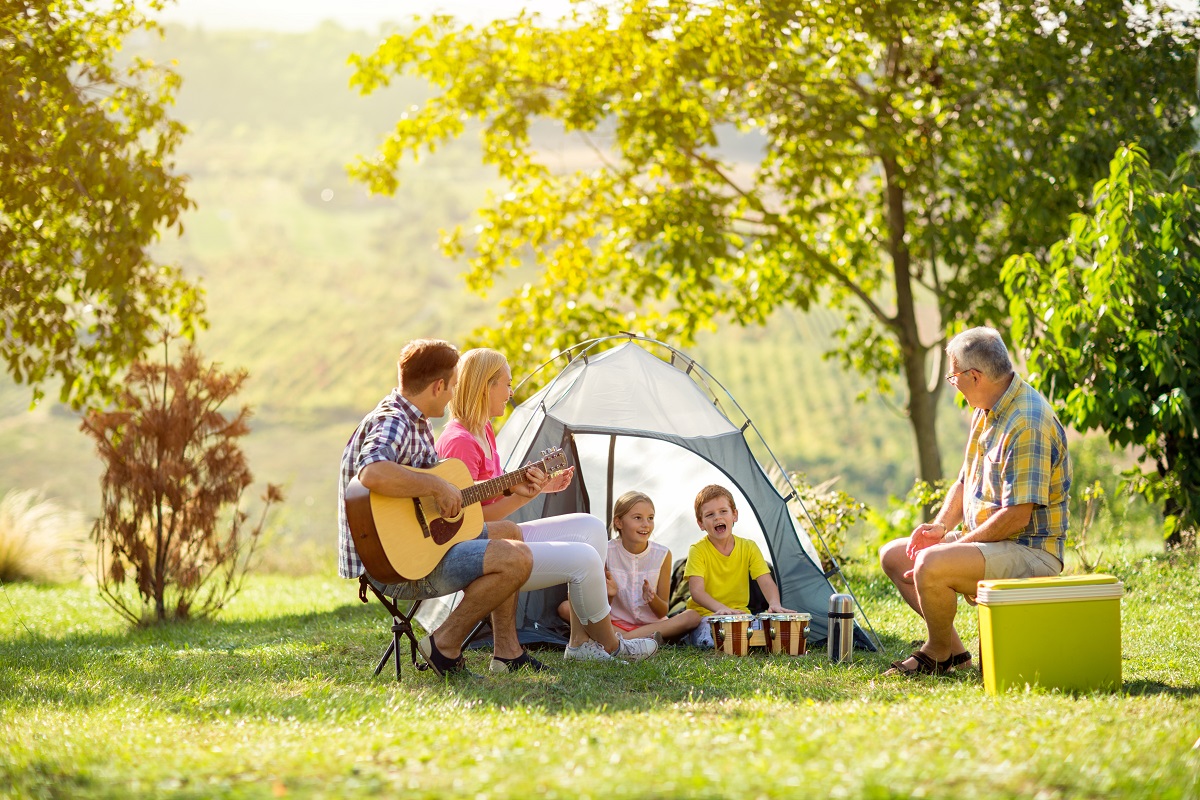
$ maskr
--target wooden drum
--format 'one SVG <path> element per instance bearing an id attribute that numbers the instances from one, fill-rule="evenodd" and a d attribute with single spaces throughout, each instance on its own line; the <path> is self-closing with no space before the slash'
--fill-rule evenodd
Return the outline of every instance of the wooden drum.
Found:
<path id="1" fill-rule="evenodd" d="M 754 615 L 748 614 L 740 615 L 712 615 L 707 618 L 711 627 L 716 651 L 735 656 L 747 656 L 749 649 L 749 642 L 752 624 L 755 619 Z"/>
<path id="2" fill-rule="evenodd" d="M 782 653 L 792 656 L 801 656 L 806 654 L 806 631 L 812 615 L 805 613 L 765 613 L 759 615 L 766 633 L 767 645 L 771 653 Z"/>

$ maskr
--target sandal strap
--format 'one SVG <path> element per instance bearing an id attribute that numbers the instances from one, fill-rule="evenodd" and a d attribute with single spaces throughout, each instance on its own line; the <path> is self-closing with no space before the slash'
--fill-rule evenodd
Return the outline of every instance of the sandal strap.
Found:
<path id="1" fill-rule="evenodd" d="M 917 662 L 916 666 L 911 668 L 904 666 L 904 660 L 892 662 L 891 667 L 899 673 L 907 675 L 923 674 L 936 675 L 944 675 L 954 666 L 956 657 L 952 656 L 943 661 L 936 661 L 923 651 L 917 650 L 908 656 Z"/>
<path id="2" fill-rule="evenodd" d="M 918 663 L 918 671 L 937 675 L 936 671 L 940 665 L 939 662 L 935 662 L 932 658 L 922 651 L 918 650 L 912 653 L 911 657 L 915 659 Z"/>

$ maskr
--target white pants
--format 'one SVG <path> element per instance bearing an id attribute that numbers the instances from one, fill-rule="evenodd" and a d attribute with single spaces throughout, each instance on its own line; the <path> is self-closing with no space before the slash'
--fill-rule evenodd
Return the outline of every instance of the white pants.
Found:
<path id="1" fill-rule="evenodd" d="M 583 623 L 589 624 L 601 621 L 610 613 L 604 570 L 608 536 L 604 523 L 590 514 L 577 513 L 520 523 L 522 534 L 533 555 L 532 572 L 520 591 L 531 591 L 566 583 L 572 608 Z"/>

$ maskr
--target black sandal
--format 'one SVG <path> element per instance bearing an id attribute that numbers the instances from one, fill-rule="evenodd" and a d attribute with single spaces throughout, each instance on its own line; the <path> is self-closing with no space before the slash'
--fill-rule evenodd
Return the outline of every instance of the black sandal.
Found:
<path id="1" fill-rule="evenodd" d="M 463 675 L 469 677 L 476 677 L 467 669 L 464 656 L 460 654 L 458 658 L 452 659 L 441 653 L 431 635 L 418 641 L 418 650 L 422 655 L 428 668 L 440 677 L 445 677 L 457 675 Z"/>
<path id="2" fill-rule="evenodd" d="M 893 675 L 902 675 L 907 677 L 917 675 L 945 675 L 955 664 L 956 656 L 951 656 L 943 661 L 936 661 L 921 650 L 916 650 L 909 656 L 917 661 L 916 667 L 908 667 L 904 665 L 904 660 L 898 660 L 891 663 L 890 668 L 882 674 L 886 676 Z"/>
<path id="3" fill-rule="evenodd" d="M 545 671 L 549 669 L 544 663 L 530 655 L 527 650 L 523 650 L 520 656 L 509 659 L 493 656 L 490 667 L 490 671 L 496 673 L 516 672 L 523 669 L 534 672 Z"/>

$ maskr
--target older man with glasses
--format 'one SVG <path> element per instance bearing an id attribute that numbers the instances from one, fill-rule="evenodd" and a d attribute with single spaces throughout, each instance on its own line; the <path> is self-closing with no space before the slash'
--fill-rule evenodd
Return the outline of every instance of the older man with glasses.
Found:
<path id="1" fill-rule="evenodd" d="M 905 660 L 894 662 L 886 674 L 940 674 L 970 664 L 971 657 L 954 626 L 958 593 L 973 599 L 979 580 L 1054 576 L 1062 571 L 1071 473 L 1065 431 L 1045 398 L 1016 375 L 1007 349 L 998 331 L 980 326 L 956 335 L 945 348 L 951 369 L 946 378 L 974 409 L 963 467 L 934 520 L 917 526 L 909 537 L 892 540 L 881 549 L 880 563 L 907 603 L 926 620 L 928 639 Z"/>

